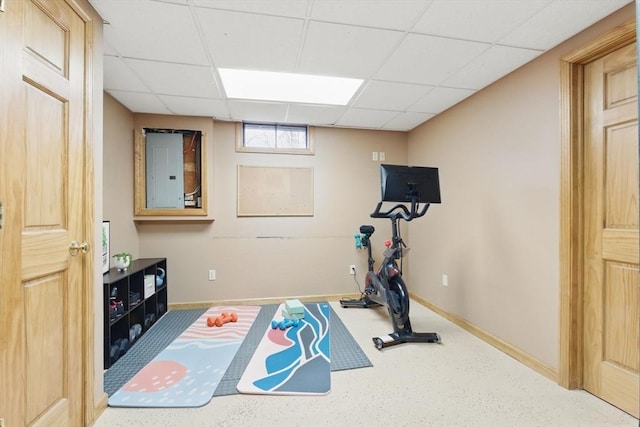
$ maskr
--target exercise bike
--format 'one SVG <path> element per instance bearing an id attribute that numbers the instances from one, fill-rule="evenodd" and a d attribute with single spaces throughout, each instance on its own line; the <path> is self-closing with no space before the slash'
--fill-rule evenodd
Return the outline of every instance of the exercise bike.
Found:
<path id="1" fill-rule="evenodd" d="M 409 250 L 404 243 L 399 231 L 399 221 L 404 220 L 408 222 L 425 215 L 431 203 L 423 203 L 420 208 L 420 201 L 427 199 L 429 193 L 434 203 L 440 203 L 439 186 L 436 168 L 403 167 L 391 165 L 382 165 L 383 200 L 378 203 L 374 211 L 370 216 L 374 218 L 387 218 L 391 220 L 392 240 L 385 242 L 384 258 L 377 271 L 374 271 L 375 261 L 372 254 L 371 237 L 375 230 L 372 225 L 362 225 L 359 230 L 361 246 L 366 247 L 368 256 L 368 269 L 365 280 L 365 289 L 360 299 L 340 299 L 341 306 L 345 308 L 368 308 L 386 306 L 395 331 L 387 335 L 372 338 L 375 347 L 380 350 L 385 347 L 409 342 L 432 343 L 441 343 L 440 336 L 434 332 L 421 333 L 413 331 L 409 316 L 409 294 L 398 263 Z M 385 199 L 399 199 L 410 202 L 410 209 L 401 202 L 385 212 L 381 209 Z M 397 180 L 404 181 L 404 196 L 393 195 L 394 188 L 398 186 Z M 429 186 L 432 191 L 435 184 L 437 192 L 425 191 L 424 187 Z M 394 180 L 391 175 L 391 171 L 401 175 Z M 394 168 L 411 168 L 408 172 Z M 421 195 L 418 180 L 423 186 Z M 415 179 L 417 175 L 422 179 Z"/>

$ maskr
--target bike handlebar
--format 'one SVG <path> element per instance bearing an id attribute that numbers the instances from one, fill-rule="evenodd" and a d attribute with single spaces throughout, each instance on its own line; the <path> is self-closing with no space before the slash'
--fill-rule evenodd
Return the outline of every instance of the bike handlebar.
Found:
<path id="1" fill-rule="evenodd" d="M 369 215 L 374 218 L 383 218 L 396 219 L 400 217 L 407 221 L 424 216 L 430 205 L 429 202 L 423 205 L 422 209 L 419 209 L 419 204 L 415 201 L 411 201 L 411 211 L 405 205 L 400 203 L 394 206 L 390 209 L 386 211 L 381 211 L 383 200 L 376 205 L 375 211 Z"/>

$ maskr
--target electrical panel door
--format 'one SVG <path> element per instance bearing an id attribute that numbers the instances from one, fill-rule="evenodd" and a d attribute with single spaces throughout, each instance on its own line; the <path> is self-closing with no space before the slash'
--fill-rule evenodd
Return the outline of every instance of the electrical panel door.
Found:
<path id="1" fill-rule="evenodd" d="M 172 208 L 184 208 L 184 177 L 183 154 L 183 136 L 179 133 L 146 133 L 146 192 L 147 208 L 153 209 Z"/>

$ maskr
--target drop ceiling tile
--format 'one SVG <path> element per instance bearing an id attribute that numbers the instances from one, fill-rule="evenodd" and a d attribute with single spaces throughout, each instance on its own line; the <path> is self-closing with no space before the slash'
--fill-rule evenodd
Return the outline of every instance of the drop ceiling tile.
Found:
<path id="1" fill-rule="evenodd" d="M 429 5 L 432 1 L 418 0 L 379 0 L 375 1 L 359 0 L 354 1 L 334 0 L 313 1 L 311 19 L 322 21 L 388 29 L 403 30 L 409 30 L 415 21 Z"/>
<path id="2" fill-rule="evenodd" d="M 403 33 L 398 31 L 365 28 L 338 24 L 332 24 L 316 22 L 310 22 L 307 33 L 298 71 L 310 74 L 362 78 L 371 77 L 372 71 L 379 68 L 403 35 Z"/>
<path id="3" fill-rule="evenodd" d="M 188 6 L 182 5 L 145 0 L 130 1 L 92 0 L 92 5 L 96 6 L 102 17 L 110 23 L 105 26 L 105 38 L 109 43 L 111 47 L 124 57 L 137 58 L 202 65 L 207 65 L 207 58 L 201 44 Z"/>
<path id="4" fill-rule="evenodd" d="M 241 121 L 251 121 L 273 123 L 286 123 L 287 104 L 266 102 L 249 101 L 229 100 L 228 102 L 231 118 L 232 120 Z"/>
<path id="5" fill-rule="evenodd" d="M 111 90 L 106 91 L 128 109 L 133 112 L 139 113 L 162 114 L 171 114 L 171 111 L 153 94 Z"/>
<path id="6" fill-rule="evenodd" d="M 225 11 L 201 8 L 199 12 L 199 18 L 213 62 L 217 67 L 290 72 L 294 71 L 297 55 L 302 38 L 304 21 L 299 19 Z"/>
<path id="7" fill-rule="evenodd" d="M 206 98 L 222 98 L 221 92 L 216 86 L 211 68 L 208 67 L 171 63 L 141 60 L 127 59 L 126 62 L 137 75 L 142 76 L 149 87 L 152 91 L 158 94 L 176 95 Z"/>
<path id="8" fill-rule="evenodd" d="M 411 112 L 405 112 L 400 114 L 382 127 L 386 130 L 405 131 L 409 131 L 435 116 L 435 114 L 430 114 Z"/>
<path id="9" fill-rule="evenodd" d="M 489 44 L 438 37 L 414 34 L 409 34 L 377 74 L 375 79 L 433 85 L 438 85 L 449 76 L 468 63 L 491 46 Z"/>
<path id="10" fill-rule="evenodd" d="M 461 70 L 450 77 L 443 83 L 447 86 L 474 89 L 480 89 L 492 83 L 527 63 L 544 52 L 534 50 L 517 48 L 502 46 L 493 46 Z"/>
<path id="11" fill-rule="evenodd" d="M 416 120 L 441 112 L 535 57 L 536 51 L 550 48 L 634 0 L 268 0 L 89 0 L 108 23 L 104 26 L 104 88 L 133 112 L 214 116 L 220 119 L 307 123 L 317 125 L 399 130 L 413 126 Z M 353 101 L 356 108 L 350 111 L 345 107 L 222 100 L 222 89 L 213 85 L 218 79 L 212 66 L 218 66 L 374 79 Z M 159 66 L 137 60 L 155 61 Z M 429 86 L 438 86 L 432 90 L 421 90 Z M 151 94 L 151 89 L 165 94 Z"/>
<path id="12" fill-rule="evenodd" d="M 436 87 L 424 97 L 409 108 L 410 112 L 430 113 L 437 114 L 447 109 L 465 99 L 475 93 L 475 90 L 443 87 Z"/>
<path id="13" fill-rule="evenodd" d="M 362 92 L 353 103 L 353 106 L 360 108 L 401 111 L 407 110 L 413 104 L 434 87 L 430 86 L 398 83 L 394 82 L 377 81 L 375 80 L 369 82 Z"/>
<path id="14" fill-rule="evenodd" d="M 387 123 L 399 114 L 401 113 L 397 111 L 387 111 L 352 108 L 345 112 L 345 114 L 335 123 L 340 126 L 376 129 L 380 129 Z"/>
<path id="15" fill-rule="evenodd" d="M 512 46 L 547 50 L 552 48 L 625 5 L 634 0 L 554 0 L 540 12 L 510 34 L 499 41 L 500 44 Z"/>
<path id="16" fill-rule="evenodd" d="M 233 11 L 254 13 L 259 14 L 292 17 L 304 18 L 307 10 L 309 1 L 297 0 L 271 0 L 267 1 L 261 0 L 244 0 L 240 1 L 236 0 L 193 0 L 193 4 L 198 7 Z"/>
<path id="17" fill-rule="evenodd" d="M 230 117 L 226 102 L 220 99 L 214 99 L 191 97 L 160 95 L 158 96 L 166 106 L 171 110 L 173 114 L 180 115 L 189 116 L 210 117 L 222 120 L 228 120 Z"/>
<path id="18" fill-rule="evenodd" d="M 287 116 L 287 122 L 290 123 L 323 126 L 330 126 L 334 124 L 344 112 L 347 108 L 340 106 L 324 106 L 316 105 L 294 104 L 290 104 Z"/>
<path id="19" fill-rule="evenodd" d="M 149 92 L 150 90 L 143 82 L 127 65 L 121 58 L 112 56 L 104 56 L 103 61 L 104 61 L 103 68 L 104 80 L 103 85 L 105 90 L 115 90 L 137 92 Z"/>
<path id="20" fill-rule="evenodd" d="M 468 40 L 492 43 L 509 33 L 513 29 L 543 8 L 550 0 L 508 1 L 502 0 L 485 0 L 481 1 L 473 0 L 436 0 L 418 21 L 411 32 Z"/>

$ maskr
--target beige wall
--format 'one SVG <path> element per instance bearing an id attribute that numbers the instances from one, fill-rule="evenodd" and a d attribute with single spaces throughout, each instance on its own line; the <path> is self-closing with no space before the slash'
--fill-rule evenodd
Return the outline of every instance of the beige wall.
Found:
<path id="1" fill-rule="evenodd" d="M 406 133 L 322 128 L 315 128 L 315 156 L 235 153 L 235 123 L 213 121 L 206 118 L 132 114 L 109 96 L 105 96 L 105 183 L 115 183 L 123 192 L 105 188 L 105 218 L 111 218 L 113 250 L 130 250 L 138 257 L 168 257 L 169 303 L 176 303 L 278 297 L 357 293 L 359 289 L 348 273 L 348 265 L 356 264 L 363 277 L 366 267 L 366 253 L 355 249 L 353 236 L 362 223 L 371 223 L 380 229 L 378 248 L 389 233 L 387 221 L 372 220 L 369 216 L 379 198 L 379 163 L 371 160 L 373 151 L 385 151 L 387 163 L 406 164 Z M 209 209 L 214 221 L 209 223 L 175 222 L 170 223 L 138 222 L 134 224 L 132 200 L 133 176 L 133 128 L 159 127 L 203 130 L 208 147 Z M 314 168 L 314 217 L 236 217 L 237 165 L 280 166 L 301 166 Z M 217 281 L 210 282 L 206 276 L 209 269 L 216 269 Z"/>
<path id="2" fill-rule="evenodd" d="M 102 90 L 102 75 L 103 53 L 101 48 L 99 54 L 94 60 L 97 75 L 95 87 L 101 89 L 95 94 L 96 106 L 94 113 L 94 144 L 93 151 L 95 163 L 95 237 L 96 247 L 99 248 L 102 236 L 102 221 L 108 219 L 111 223 L 110 232 L 111 254 L 127 250 L 137 254 L 138 242 L 137 232 L 131 220 L 132 206 L 133 159 L 132 136 L 133 132 L 131 112 Z M 104 311 L 101 250 L 94 250 L 95 277 L 94 300 L 94 365 L 95 369 L 94 384 L 94 399 L 97 408 L 104 403 L 103 361 Z M 102 40 L 102 27 L 100 32 L 98 40 Z M 113 267 L 113 259 L 109 264 Z M 95 46 L 102 46 L 101 42 Z"/>
<path id="3" fill-rule="evenodd" d="M 134 132 L 133 117 L 130 111 L 108 94 L 104 93 L 104 135 L 103 160 L 104 164 L 103 173 L 104 186 L 103 193 L 104 200 L 103 213 L 103 220 L 110 220 L 110 253 L 128 252 L 139 258 L 139 238 L 133 219 L 133 138 Z M 110 263 L 113 268 L 113 258 Z"/>
<path id="4" fill-rule="evenodd" d="M 456 315 L 531 355 L 554 369 L 558 368 L 559 294 L 559 202 L 560 143 L 559 66 L 561 56 L 635 15 L 632 5 L 553 50 L 411 132 L 408 138 L 409 163 L 436 166 L 440 168 L 443 203 L 428 214 L 425 220 L 411 223 L 413 250 L 409 272 L 412 291 L 448 312 Z M 442 274 L 448 274 L 448 287 L 442 287 Z"/>

